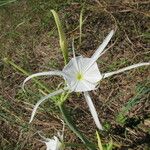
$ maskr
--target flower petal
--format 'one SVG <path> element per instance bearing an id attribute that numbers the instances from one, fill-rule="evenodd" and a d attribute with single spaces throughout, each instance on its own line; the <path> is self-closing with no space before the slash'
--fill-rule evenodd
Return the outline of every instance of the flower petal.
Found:
<path id="1" fill-rule="evenodd" d="M 111 76 L 125 71 L 130 70 L 134 68 L 136 68 L 142 66 L 150 65 L 150 62 L 146 62 L 148 63 L 140 63 L 136 64 L 123 68 L 116 71 L 105 73 L 103 74 L 103 78 L 106 78 Z"/>
<path id="2" fill-rule="evenodd" d="M 95 108 L 93 103 L 88 92 L 84 92 L 84 94 L 86 101 L 88 105 L 93 118 L 98 129 L 103 130 L 102 126 L 99 120 L 98 115 Z"/>
<path id="3" fill-rule="evenodd" d="M 83 71 L 86 72 L 91 66 L 91 64 L 92 66 L 95 61 L 96 63 L 96 61 L 100 56 L 100 55 L 103 51 L 111 39 L 114 33 L 114 30 L 111 30 L 111 31 L 104 40 L 102 44 L 101 44 L 93 55 L 92 54 L 91 60 L 88 64 L 86 68 L 87 69 Z"/>
<path id="4" fill-rule="evenodd" d="M 68 64 L 64 67 L 63 71 L 66 76 L 65 80 L 66 80 L 68 86 L 72 89 L 74 88 L 72 88 L 77 82 L 77 78 L 76 80 L 77 76 L 76 78 L 78 72 L 80 72 L 78 69 L 79 65 L 78 61 L 79 63 L 79 59 L 80 60 L 84 57 L 81 56 L 77 56 L 79 57 L 73 58 L 71 59 Z M 78 67 L 77 67 L 76 62 L 78 65 L 78 66 Z"/>
<path id="5" fill-rule="evenodd" d="M 104 40 L 102 44 L 100 45 L 96 51 L 92 56 L 91 58 L 96 59 L 97 60 L 99 56 L 103 51 L 111 39 L 114 33 L 114 30 L 111 30 L 110 32 Z"/>
<path id="6" fill-rule="evenodd" d="M 48 139 L 48 142 L 45 142 L 47 149 L 45 150 L 63 150 L 61 147 L 62 144 L 61 143 L 57 137 L 55 136 L 54 135 L 53 139 Z"/>
<path id="7" fill-rule="evenodd" d="M 75 91 L 73 92 L 78 92 L 89 91 L 94 90 L 96 86 L 96 84 L 90 83 L 90 82 L 86 80 L 82 80 L 78 82 L 77 83 L 73 90 Z"/>
<path id="8" fill-rule="evenodd" d="M 42 72 L 33 74 L 27 77 L 24 81 L 22 87 L 24 91 L 24 89 L 25 83 L 31 79 L 35 77 L 41 76 L 45 76 L 49 75 L 47 76 L 52 75 L 56 75 L 66 77 L 65 73 L 64 73 L 61 71 L 49 71 L 47 72 Z"/>
<path id="9" fill-rule="evenodd" d="M 61 134 L 59 131 L 58 136 L 61 141 L 63 141 L 64 137 L 65 125 L 65 123 L 62 119 L 61 121 L 63 125 L 62 132 Z"/>
<path id="10" fill-rule="evenodd" d="M 61 89 L 49 94 L 45 96 L 40 100 L 35 104 L 37 105 L 35 105 L 31 115 L 29 123 L 31 123 L 35 115 L 36 111 L 40 104 L 46 100 L 47 99 L 51 97 L 61 93 L 65 91 L 66 90 L 68 90 L 68 88 L 63 88 L 65 89 Z"/>
<path id="11" fill-rule="evenodd" d="M 99 70 L 97 63 L 96 62 L 85 72 L 84 76 L 85 80 L 86 80 L 92 83 L 96 83 L 100 81 L 102 78 L 102 76 Z"/>
<path id="12" fill-rule="evenodd" d="M 43 136 L 39 133 L 39 134 L 41 137 L 41 139 L 42 137 L 44 141 L 41 141 L 40 139 L 40 141 L 45 143 L 46 145 L 46 150 L 60 150 L 61 149 L 60 146 L 61 148 L 61 143 L 57 137 L 56 136 L 52 136 L 54 137 L 50 139 L 51 138 L 47 138 Z"/>
<path id="13" fill-rule="evenodd" d="M 73 60 L 74 64 L 78 71 L 79 71 L 79 67 L 75 54 L 74 44 L 74 40 L 73 38 L 72 44 L 73 56 Z"/>

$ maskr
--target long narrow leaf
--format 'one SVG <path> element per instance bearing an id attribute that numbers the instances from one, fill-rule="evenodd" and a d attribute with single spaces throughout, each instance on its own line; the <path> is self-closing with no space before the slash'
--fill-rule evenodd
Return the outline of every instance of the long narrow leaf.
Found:
<path id="1" fill-rule="evenodd" d="M 0 6 L 3 6 L 16 1 L 18 0 L 1 0 L 0 2 Z"/>
<path id="2" fill-rule="evenodd" d="M 31 74 L 29 73 L 19 66 L 12 61 L 7 58 L 4 58 L 3 61 L 7 64 L 9 64 L 15 69 L 22 73 L 24 74 L 22 75 L 28 76 Z M 44 84 L 37 80 L 38 79 L 33 78 L 33 81 L 38 85 L 39 85 L 40 88 L 45 90 L 46 92 L 50 93 L 51 92 Z"/>
<path id="3" fill-rule="evenodd" d="M 96 131 L 96 134 L 98 142 L 98 146 L 99 150 L 103 150 L 103 148 L 100 137 L 98 133 L 98 131 Z"/>
<path id="4" fill-rule="evenodd" d="M 68 46 L 65 34 L 63 30 L 62 25 L 59 18 L 58 13 L 57 15 L 56 11 L 52 10 L 51 11 L 55 20 L 55 24 L 56 23 L 59 35 L 59 38 L 60 46 L 64 59 L 66 65 L 68 61 Z"/>
<path id="5" fill-rule="evenodd" d="M 66 123 L 69 127 L 80 139 L 86 146 L 89 150 L 96 150 L 96 148 L 94 144 L 92 143 L 87 139 L 83 135 L 77 128 L 73 122 L 72 119 L 69 114 L 66 107 L 65 107 L 63 103 L 60 104 L 62 105 L 59 105 L 60 110 L 63 117 Z"/>
<path id="6" fill-rule="evenodd" d="M 112 150 L 113 148 L 113 144 L 112 137 L 107 147 L 107 150 Z"/>

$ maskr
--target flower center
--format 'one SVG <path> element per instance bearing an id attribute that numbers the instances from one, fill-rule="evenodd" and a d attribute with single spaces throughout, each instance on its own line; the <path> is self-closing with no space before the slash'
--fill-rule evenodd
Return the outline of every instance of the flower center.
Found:
<path id="1" fill-rule="evenodd" d="M 81 73 L 77 73 L 76 77 L 78 81 L 79 80 L 83 80 L 83 74 Z"/>

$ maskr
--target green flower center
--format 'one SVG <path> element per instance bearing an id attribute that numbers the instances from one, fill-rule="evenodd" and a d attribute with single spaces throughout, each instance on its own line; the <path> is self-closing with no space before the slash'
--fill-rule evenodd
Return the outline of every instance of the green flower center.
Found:
<path id="1" fill-rule="evenodd" d="M 79 80 L 83 80 L 83 74 L 81 73 L 77 73 L 76 77 L 78 81 Z"/>

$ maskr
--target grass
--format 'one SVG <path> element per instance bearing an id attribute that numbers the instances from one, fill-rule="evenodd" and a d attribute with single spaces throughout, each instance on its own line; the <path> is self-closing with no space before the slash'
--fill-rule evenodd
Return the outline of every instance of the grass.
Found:
<path id="1" fill-rule="evenodd" d="M 10 5 L 8 4 L 18 1 L 16 0 L 2 0 L 0 3 L 0 7 L 4 6 L 5 5 Z"/>
<path id="2" fill-rule="evenodd" d="M 133 108 L 141 102 L 141 98 L 148 94 L 150 92 L 150 88 L 149 87 L 145 85 L 146 86 L 140 85 L 138 85 L 136 91 L 136 93 L 134 97 L 128 100 L 128 101 L 123 107 L 119 113 L 116 117 L 116 121 L 121 124 L 123 125 L 127 123 L 126 122 L 128 118 L 127 116 L 126 118 L 126 114 L 128 114 L 131 109 L 135 109 Z M 132 124 L 131 125 L 132 127 Z"/>
<path id="3" fill-rule="evenodd" d="M 117 1 L 113 3 L 110 1 L 104 1 L 99 4 L 98 1 L 93 2 L 77 1 L 68 0 L 64 1 L 35 0 L 25 1 L 20 0 L 0 7 L 0 27 L 1 29 L 0 58 L 0 123 L 1 127 L 0 132 L 0 149 L 17 150 L 24 150 L 44 148 L 44 145 L 38 141 L 40 137 L 35 133 L 39 130 L 43 132 L 47 137 L 51 137 L 61 128 L 60 121 L 61 116 L 57 107 L 49 100 L 39 108 L 36 117 L 31 125 L 28 124 L 29 119 L 33 106 L 43 94 L 38 90 L 39 86 L 33 82 L 28 83 L 28 93 L 24 93 L 21 88 L 21 84 L 25 77 L 22 73 L 15 70 L 9 65 L 4 63 L 3 59 L 7 57 L 28 72 L 33 73 L 46 70 L 62 69 L 63 59 L 60 50 L 57 29 L 52 14 L 49 10 L 53 9 L 58 11 L 65 31 L 70 49 L 73 36 L 75 40 L 75 46 L 77 55 L 82 54 L 89 57 L 94 51 L 108 32 L 113 28 L 118 28 L 110 46 L 117 38 L 115 45 L 102 56 L 98 64 L 101 68 L 101 72 L 110 71 L 139 62 L 149 61 L 148 41 L 149 37 L 149 29 L 147 12 L 149 6 L 141 1 L 127 3 L 127 1 L 122 4 Z M 148 100 L 149 94 L 144 92 L 149 91 L 149 83 L 148 78 L 149 76 L 148 67 L 144 67 L 112 77 L 108 80 L 104 80 L 100 83 L 100 87 L 92 94 L 93 99 L 101 119 L 107 129 L 101 134 L 101 138 L 104 143 L 109 143 L 109 138 L 122 147 L 119 149 L 148 149 L 149 143 L 144 139 L 150 135 L 148 131 L 149 127 L 146 123 L 149 118 L 149 111 L 150 105 Z M 77 96 L 71 95 L 67 102 L 67 106 L 71 112 L 73 118 L 78 127 L 91 139 L 96 143 L 95 132 L 95 127 L 85 103 L 81 95 Z M 61 81 L 60 78 L 55 77 L 53 78 L 43 78 L 43 83 L 53 91 Z M 73 143 L 81 144 L 78 138 L 66 127 L 65 132 L 65 140 L 69 143 Z M 79 43 L 81 36 L 81 24 L 79 27 L 80 13 L 84 3 L 84 7 L 82 33 L 82 38 L 81 43 Z M 129 122 L 135 123 L 138 119 L 139 123 L 130 128 Z M 123 116 L 123 125 L 120 117 L 118 122 L 115 117 L 120 115 Z M 71 58 L 71 50 L 68 57 Z M 83 149 L 78 146 L 78 150 Z M 143 88 L 142 92 L 138 91 Z"/>

